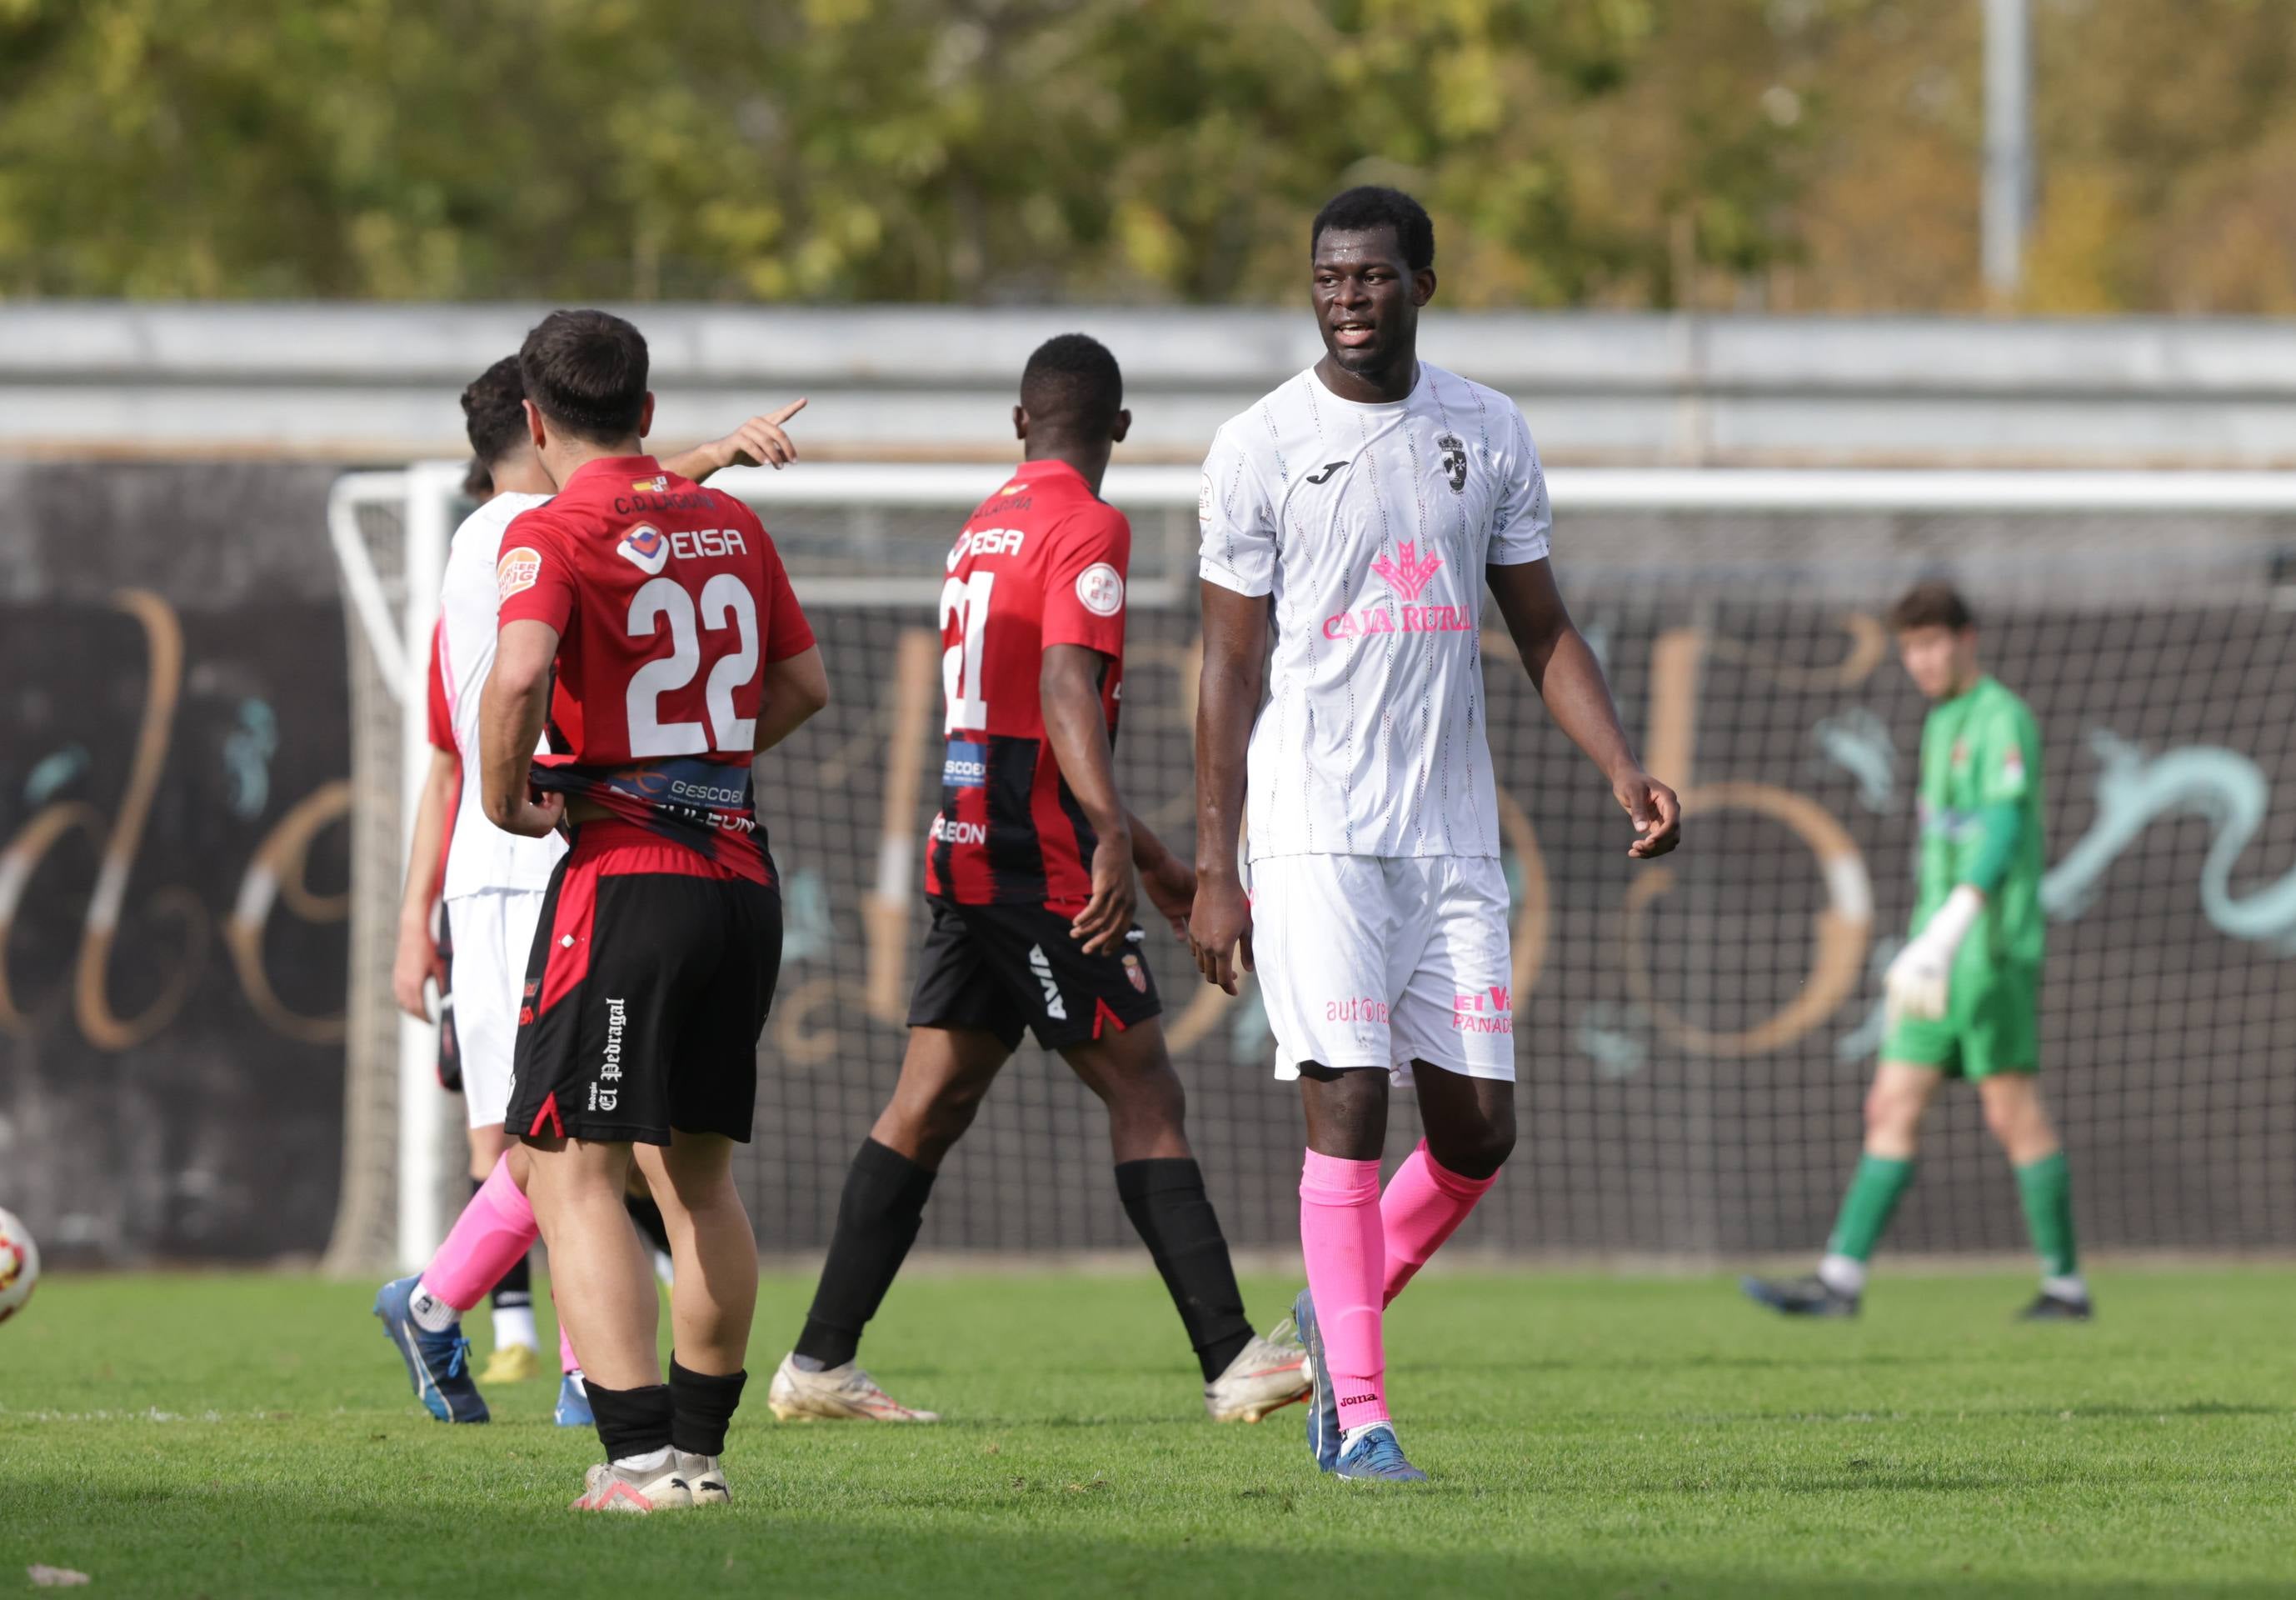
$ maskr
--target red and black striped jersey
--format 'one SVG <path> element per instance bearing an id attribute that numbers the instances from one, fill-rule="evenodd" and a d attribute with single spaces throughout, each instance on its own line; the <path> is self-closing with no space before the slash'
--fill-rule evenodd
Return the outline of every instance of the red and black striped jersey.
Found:
<path id="1" fill-rule="evenodd" d="M 948 575 L 939 603 L 947 734 L 940 809 L 931 825 L 926 867 L 926 893 L 965 904 L 1031 904 L 1073 914 L 1087 902 L 1095 834 L 1062 775 L 1045 728 L 1039 691 L 1042 652 L 1057 644 L 1084 645 L 1106 658 L 1099 685 L 1111 739 L 1115 738 L 1120 694 L 1130 531 L 1126 517 L 1095 496 L 1080 473 L 1062 461 L 1025 463 L 967 521 L 946 560 Z"/>
<path id="2" fill-rule="evenodd" d="M 732 496 L 666 472 L 651 455 L 591 460 L 571 474 L 554 499 L 521 513 L 504 531 L 497 567 L 500 627 L 525 619 L 546 622 L 560 633 L 545 753 L 534 761 L 533 786 L 586 797 L 756 882 L 771 881 L 764 836 L 754 814 L 750 769 L 766 665 L 798 655 L 815 643 L 773 544 L 752 511 Z"/>

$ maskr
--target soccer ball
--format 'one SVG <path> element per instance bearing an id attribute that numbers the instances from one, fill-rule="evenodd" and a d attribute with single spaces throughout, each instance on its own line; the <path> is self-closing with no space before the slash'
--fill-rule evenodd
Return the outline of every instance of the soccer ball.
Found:
<path id="1" fill-rule="evenodd" d="M 38 1281 L 40 1268 L 37 1246 L 21 1222 L 11 1213 L 0 1209 L 0 1323 L 4 1323 L 27 1304 Z"/>

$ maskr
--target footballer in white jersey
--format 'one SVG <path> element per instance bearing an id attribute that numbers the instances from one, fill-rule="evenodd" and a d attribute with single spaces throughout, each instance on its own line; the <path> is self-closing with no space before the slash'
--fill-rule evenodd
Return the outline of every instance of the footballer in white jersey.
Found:
<path id="1" fill-rule="evenodd" d="M 1514 1141 L 1513 1005 L 1508 911 L 1482 681 L 1481 613 L 1488 587 L 1549 711 L 1606 775 L 1636 833 L 1628 855 L 1662 855 L 1679 837 L 1677 798 L 1644 771 L 1626 739 L 1598 664 L 1562 605 L 1548 562 L 1550 515 L 1540 462 L 1518 410 L 1505 397 L 1416 358 L 1416 317 L 1435 291 L 1433 226 L 1414 200 L 1390 189 L 1360 187 L 1333 199 L 1311 226 L 1311 291 L 1325 356 L 1218 431 L 1207 462 L 1200 509 L 1203 650 L 1197 729 L 1198 875 L 1190 938 L 1204 978 L 1232 992 L 1256 961 L 1282 1077 L 1300 1079 L 1308 1134 L 1300 1213 L 1309 1286 L 1296 1307 L 1316 1378 L 1308 1435 L 1318 1466 L 1349 1479 L 1418 1479 L 1396 1443 L 1385 1401 L 1382 1309 L 1493 1183 Z M 1414 1085 L 1427 1136 L 1381 1195 L 1379 1175 L 1391 1081 Z"/>

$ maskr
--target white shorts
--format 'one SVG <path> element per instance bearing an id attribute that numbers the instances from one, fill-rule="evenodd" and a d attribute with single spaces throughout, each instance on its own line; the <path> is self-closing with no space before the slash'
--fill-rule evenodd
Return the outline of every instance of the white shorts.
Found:
<path id="1" fill-rule="evenodd" d="M 538 890 L 486 890 L 446 901 L 453 946 L 451 981 L 469 1126 L 474 1128 L 504 1121 L 523 987 L 545 894 Z"/>
<path id="2" fill-rule="evenodd" d="M 1385 857 L 1298 854 L 1251 863 L 1250 889 L 1255 964 L 1276 1048 L 1275 1076 L 1295 1079 L 1304 1062 L 1335 1068 L 1384 1068 L 1406 1085 L 1414 1059 L 1466 1076 L 1514 1080 L 1509 888 L 1499 859 L 1481 857 Z"/>

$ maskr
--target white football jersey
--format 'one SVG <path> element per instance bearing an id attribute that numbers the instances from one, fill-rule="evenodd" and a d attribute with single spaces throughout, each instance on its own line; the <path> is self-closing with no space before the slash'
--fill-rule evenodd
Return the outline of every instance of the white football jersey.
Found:
<path id="1" fill-rule="evenodd" d="M 1309 369 L 1220 428 L 1207 461 L 1200 505 L 1201 578 L 1246 595 L 1272 595 L 1273 650 L 1267 689 L 1248 749 L 1248 855 L 1497 856 L 1501 849 L 1480 670 L 1480 627 L 1487 563 L 1521 564 L 1546 557 L 1551 515 L 1541 466 L 1521 412 L 1505 395 L 1423 362 L 1415 388 L 1400 402 L 1369 406 L 1336 398 Z"/>
<path id="2" fill-rule="evenodd" d="M 480 702 L 496 650 L 498 595 L 496 571 L 504 531 L 513 518 L 550 497 L 533 494 L 498 494 L 479 507 L 459 526 L 451 542 L 441 589 L 441 625 L 438 636 L 441 672 L 463 774 L 449 844 L 442 897 L 453 898 L 489 890 L 546 890 L 554 868 L 567 847 L 557 833 L 538 840 L 514 834 L 496 826 L 484 814 L 481 799 L 479 731 Z"/>

